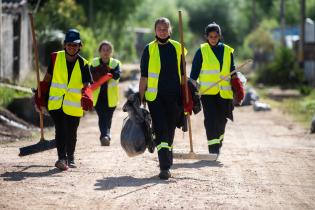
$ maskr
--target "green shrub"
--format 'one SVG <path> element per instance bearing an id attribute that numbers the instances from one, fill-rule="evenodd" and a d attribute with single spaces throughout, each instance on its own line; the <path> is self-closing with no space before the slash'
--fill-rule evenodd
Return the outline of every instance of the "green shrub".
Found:
<path id="1" fill-rule="evenodd" d="M 280 47 L 276 49 L 274 60 L 270 63 L 264 66 L 263 68 L 259 69 L 257 80 L 258 82 L 270 85 L 279 85 L 283 87 L 295 87 L 299 85 L 303 82 L 303 71 L 298 67 L 298 63 L 296 61 L 296 57 L 294 52 L 290 49 L 284 47 Z"/>
<path id="2" fill-rule="evenodd" d="M 17 98 L 26 96 L 30 96 L 31 94 L 19 92 L 12 89 L 10 89 L 6 87 L 0 87 L 0 105 L 1 107 L 5 107 L 11 103 L 14 98 Z"/>

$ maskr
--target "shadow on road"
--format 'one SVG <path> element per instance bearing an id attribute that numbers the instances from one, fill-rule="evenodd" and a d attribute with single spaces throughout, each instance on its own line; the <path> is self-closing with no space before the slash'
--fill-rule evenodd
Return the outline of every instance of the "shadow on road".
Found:
<path id="1" fill-rule="evenodd" d="M 116 199 L 137 192 L 141 190 L 146 190 L 149 188 L 159 184 L 167 184 L 171 182 L 175 182 L 174 180 L 170 180 L 164 181 L 166 180 L 161 180 L 155 176 L 148 178 L 137 178 L 130 176 L 123 176 L 119 177 L 108 177 L 104 179 L 100 180 L 97 180 L 97 182 L 95 185 L 97 188 L 94 190 L 109 190 L 113 189 L 117 187 L 138 187 L 144 185 L 143 187 L 132 190 L 126 193 L 124 193 L 113 198 Z"/>
<path id="2" fill-rule="evenodd" d="M 185 168 L 194 168 L 211 167 L 221 167 L 224 165 L 219 161 L 213 161 L 201 160 L 196 162 L 190 163 L 174 163 L 172 167 L 172 169 Z"/>
<path id="3" fill-rule="evenodd" d="M 98 182 L 94 185 L 97 187 L 95 190 L 108 190 L 113 189 L 117 187 L 133 187 L 145 185 L 150 184 L 156 185 L 157 184 L 166 184 L 173 181 L 170 180 L 166 181 L 161 180 L 156 176 L 155 176 L 148 178 L 137 178 L 130 176 L 121 176 L 119 177 L 107 177 L 103 179 L 99 180 L 96 181 Z M 144 188 L 148 187 L 149 186 L 145 186 Z"/>
<path id="4" fill-rule="evenodd" d="M 56 168 L 50 169 L 48 171 L 36 172 L 27 172 L 26 170 L 30 169 L 31 168 L 51 168 L 51 166 L 41 165 L 32 165 L 28 166 L 13 166 L 19 168 L 23 167 L 22 168 L 24 169 L 18 171 L 10 172 L 6 172 L 0 175 L 0 177 L 4 177 L 3 181 L 21 181 L 27 178 L 34 177 L 40 177 L 51 176 L 55 174 L 57 174 L 63 172 Z"/>

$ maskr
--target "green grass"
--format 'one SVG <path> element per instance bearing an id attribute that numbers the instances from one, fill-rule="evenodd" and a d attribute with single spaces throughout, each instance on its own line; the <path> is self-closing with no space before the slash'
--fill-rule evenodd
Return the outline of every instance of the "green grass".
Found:
<path id="1" fill-rule="evenodd" d="M 313 117 L 315 113 L 315 90 L 311 90 L 309 95 L 301 95 L 300 97 L 296 98 L 286 98 L 280 101 L 274 100 L 269 97 L 268 96 L 268 92 L 266 88 L 264 88 L 256 91 L 259 93 L 260 99 L 260 100 L 264 101 L 270 104 L 272 108 L 276 108 L 280 110 L 284 113 L 287 114 L 292 117 L 292 119 L 296 121 L 306 128 L 309 128 Z"/>
<path id="2" fill-rule="evenodd" d="M 31 94 L 25 93 L 18 91 L 5 87 L 0 87 L 0 106 L 2 107 L 6 107 L 16 98 L 24 97 L 27 96 L 31 96 Z"/>

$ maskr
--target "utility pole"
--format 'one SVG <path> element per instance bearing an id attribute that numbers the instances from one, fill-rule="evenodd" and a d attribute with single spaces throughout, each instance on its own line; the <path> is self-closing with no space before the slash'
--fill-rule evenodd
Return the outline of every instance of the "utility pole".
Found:
<path id="1" fill-rule="evenodd" d="M 89 0 L 89 4 L 88 2 L 89 6 L 89 15 L 88 16 L 89 26 L 92 27 L 92 30 L 94 25 L 93 22 L 93 18 L 94 20 L 93 15 L 93 11 L 94 5 L 93 0 Z"/>
<path id="2" fill-rule="evenodd" d="M 3 57 L 2 59 L 3 56 L 2 55 L 2 35 L 3 31 L 2 33 L 3 28 L 2 19 L 2 0 L 0 0 L 0 79 L 3 75 L 2 62 Z"/>
<path id="3" fill-rule="evenodd" d="M 252 0 L 252 20 L 251 21 L 252 29 L 255 29 L 256 27 L 257 18 L 256 15 L 256 0 Z"/>
<path id="4" fill-rule="evenodd" d="M 281 42 L 282 46 L 285 46 L 286 45 L 285 40 L 285 4 L 284 0 L 281 0 L 280 3 L 280 15 L 281 31 Z"/>
<path id="5" fill-rule="evenodd" d="M 301 67 L 304 67 L 304 49 L 305 31 L 305 0 L 300 0 L 300 10 L 301 14 L 300 31 L 299 51 L 299 62 Z"/>

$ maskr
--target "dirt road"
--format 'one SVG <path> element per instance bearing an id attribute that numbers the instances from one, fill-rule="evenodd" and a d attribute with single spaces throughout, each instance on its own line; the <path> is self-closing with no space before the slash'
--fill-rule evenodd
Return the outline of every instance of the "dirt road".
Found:
<path id="1" fill-rule="evenodd" d="M 56 149 L 22 158 L 18 157 L 18 147 L 37 142 L 36 138 L 32 142 L 24 141 L 0 145 L 0 209 L 315 209 L 315 137 L 288 119 L 275 109 L 270 112 L 254 112 L 252 107 L 242 107 L 235 110 L 235 122 L 228 122 L 222 153 L 217 162 L 185 160 L 174 160 L 171 179 L 167 181 L 162 181 L 157 177 L 158 167 L 157 155 L 146 152 L 142 155 L 132 158 L 127 157 L 120 145 L 120 133 L 122 121 L 126 115 L 119 107 L 114 115 L 112 135 L 113 139 L 110 147 L 101 147 L 98 138 L 97 117 L 95 113 L 89 113 L 82 119 L 78 134 L 78 141 L 76 153 L 76 160 L 78 167 L 65 172 L 61 172 L 53 166 L 56 160 Z M 203 114 L 192 117 L 194 146 L 196 151 L 206 151 L 206 139 L 203 124 Z M 177 129 L 174 148 L 189 149 L 187 132 L 184 138 L 181 131 Z"/>

